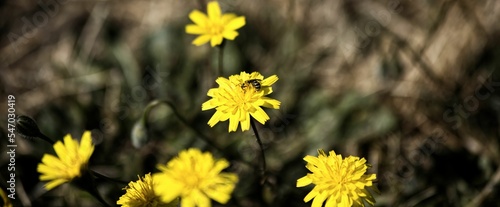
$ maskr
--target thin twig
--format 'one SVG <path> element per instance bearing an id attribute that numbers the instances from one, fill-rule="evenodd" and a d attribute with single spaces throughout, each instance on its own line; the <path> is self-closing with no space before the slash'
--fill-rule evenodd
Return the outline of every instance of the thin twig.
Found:
<path id="1" fill-rule="evenodd" d="M 415 49 L 411 47 L 411 46 L 408 42 L 408 41 L 402 38 L 388 30 L 385 31 L 392 36 L 397 40 L 399 44 L 405 47 L 409 53 L 410 57 L 417 63 L 421 66 L 416 68 L 420 68 L 423 73 L 434 83 L 439 87 L 446 86 L 442 80 L 435 74 L 433 69 Z"/>
<path id="2" fill-rule="evenodd" d="M 482 206 L 482 202 L 492 193 L 495 187 L 496 186 L 497 186 L 500 181 L 500 167 L 498 167 L 495 173 L 487 184 L 482 190 L 467 206 L 472 207 L 478 206 Z"/>

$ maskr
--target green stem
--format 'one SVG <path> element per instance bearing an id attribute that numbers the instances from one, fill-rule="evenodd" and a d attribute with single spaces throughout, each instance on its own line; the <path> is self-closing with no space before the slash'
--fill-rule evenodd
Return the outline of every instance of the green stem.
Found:
<path id="1" fill-rule="evenodd" d="M 40 133 L 39 137 L 45 141 L 51 144 L 52 145 L 56 144 L 55 143 L 53 140 L 42 133 L 40 131 Z"/>
<path id="2" fill-rule="evenodd" d="M 99 178 L 113 182 L 121 184 L 125 184 L 125 185 L 129 183 L 129 182 L 124 181 L 108 177 L 93 170 L 90 170 L 93 175 L 98 178 Z"/>
<path id="3" fill-rule="evenodd" d="M 232 155 L 232 153 L 229 154 L 225 152 L 222 148 L 218 147 L 215 142 L 212 141 L 213 139 L 204 134 L 199 130 L 195 128 L 189 123 L 187 119 L 182 116 L 177 109 L 176 110 L 175 104 L 170 101 L 166 100 L 155 100 L 148 104 L 148 105 L 145 111 L 145 117 L 142 118 L 147 121 L 147 115 L 148 117 L 150 111 L 156 106 L 160 104 L 166 104 L 174 113 L 177 118 L 185 125 L 190 129 L 200 138 L 208 144 L 208 145 L 229 157 L 231 157 L 227 155 Z M 253 166 L 253 164 L 243 159 L 240 154 L 235 154 L 235 159 L 250 166 Z"/>
<path id="4" fill-rule="evenodd" d="M 93 190 L 89 191 L 88 192 L 94 197 L 102 204 L 103 204 L 103 206 L 107 207 L 111 207 L 102 197 L 98 192 L 97 189 L 94 188 Z"/>
<path id="5" fill-rule="evenodd" d="M 219 76 L 223 76 L 223 60 L 224 52 L 225 40 L 223 40 L 221 44 L 218 46 L 219 50 L 218 59 L 218 66 L 217 75 Z"/>
<path id="6" fill-rule="evenodd" d="M 266 171 L 266 162 L 264 150 L 263 145 L 260 138 L 254 119 L 251 118 L 250 122 L 258 143 L 260 148 L 261 156 L 261 175 L 264 176 Z"/>
<path id="7" fill-rule="evenodd" d="M 189 122 L 180 114 L 173 103 L 169 101 L 165 100 L 155 100 L 151 102 L 150 102 L 146 108 L 145 112 L 143 115 L 143 120 L 147 120 L 148 115 L 149 117 L 149 112 L 156 106 L 160 104 L 165 104 L 172 110 L 174 114 L 180 121 L 191 129 L 202 139 L 209 145 L 214 148 L 220 151 L 222 151 L 222 149 L 217 146 L 210 138 L 191 126 Z"/>
<path id="8" fill-rule="evenodd" d="M 98 191 L 96 187 L 95 181 L 91 171 L 86 171 L 82 173 L 81 177 L 76 178 L 72 180 L 72 184 L 73 184 L 78 188 L 87 192 L 90 194 L 105 207 L 110 207 L 110 206 L 102 197 Z"/>

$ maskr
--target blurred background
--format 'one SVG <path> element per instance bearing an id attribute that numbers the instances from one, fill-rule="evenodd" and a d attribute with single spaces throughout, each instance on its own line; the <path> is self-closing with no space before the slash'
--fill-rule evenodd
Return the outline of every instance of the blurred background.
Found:
<path id="1" fill-rule="evenodd" d="M 230 171 L 238 173 L 241 179 L 227 206 L 311 206 L 302 200 L 312 187 L 295 188 L 296 180 L 307 173 L 303 159 L 306 154 L 317 156 L 317 149 L 334 150 L 344 156 L 352 155 L 366 158 L 372 166 L 369 172 L 377 174 L 377 185 L 381 193 L 374 195 L 379 206 L 499 206 L 500 158 L 499 130 L 500 120 L 500 2 L 493 0 L 469 1 L 411 1 L 395 0 L 355 1 L 283 0 L 220 0 L 222 11 L 244 15 L 247 21 L 236 40 L 227 42 L 224 53 L 224 77 L 246 71 L 258 71 L 266 77 L 275 74 L 280 78 L 270 96 L 283 102 L 279 110 L 265 110 L 272 118 L 263 126 L 259 126 L 268 163 L 267 184 L 259 185 L 258 161 L 259 148 L 252 131 L 227 133 L 228 122 L 222 122 L 211 128 L 206 124 L 215 110 L 201 112 L 201 104 L 210 98 L 205 94 L 215 84 L 218 49 L 207 46 L 195 47 L 191 43 L 195 36 L 186 34 L 183 27 L 190 22 L 187 14 L 194 9 L 204 10 L 205 0 L 194 1 L 164 0 L 44 0 L 36 1 L 20 0 L 16 1 L 0 1 L 0 48 L 1 150 L 7 151 L 7 95 L 15 95 L 15 114 L 33 116 L 43 133 L 55 140 L 60 140 L 68 133 L 79 139 L 84 130 L 91 130 L 96 147 L 89 164 L 92 169 L 113 178 L 130 181 L 149 172 L 157 172 L 156 165 L 165 163 L 183 149 L 196 147 L 231 161 Z M 16 163 L 17 195 L 14 206 L 94 206 L 99 205 L 90 195 L 66 184 L 46 193 L 39 181 L 36 167 L 44 153 L 53 153 L 52 146 L 40 140 L 26 140 L 17 135 Z M 132 145 L 131 131 L 149 103 L 155 99 L 172 100 L 176 109 L 161 104 L 152 109 L 148 119 L 147 142 L 139 149 Z M 120 183 L 100 182 L 99 190 L 110 204 L 115 202 L 124 192 Z M 1 187 L 6 189 L 8 154 L 0 155 Z M 209 146 L 201 136 L 207 136 L 218 147 Z M 185 119 L 185 123 L 176 116 L 176 111 Z"/>

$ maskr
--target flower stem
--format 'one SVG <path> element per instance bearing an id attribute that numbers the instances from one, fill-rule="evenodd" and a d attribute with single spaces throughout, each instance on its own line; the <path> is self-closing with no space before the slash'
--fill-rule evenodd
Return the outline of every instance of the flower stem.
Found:
<path id="1" fill-rule="evenodd" d="M 91 195 L 105 207 L 110 207 L 110 206 L 102 197 L 98 191 L 96 187 L 97 187 L 93 176 L 91 171 L 86 171 L 82 173 L 81 177 L 72 180 L 72 184 L 73 184 L 78 188 L 82 190 L 86 191 Z"/>
<path id="2" fill-rule="evenodd" d="M 261 175 L 264 176 L 266 171 L 266 162 L 264 150 L 263 145 L 260 138 L 257 128 L 255 124 L 255 121 L 251 118 L 250 122 L 258 143 L 260 148 L 261 154 Z"/>
<path id="3" fill-rule="evenodd" d="M 204 141 L 210 146 L 220 152 L 224 153 L 226 157 L 233 157 L 234 159 L 239 161 L 250 166 L 254 165 L 250 162 L 243 159 L 240 154 L 235 154 L 226 152 L 223 148 L 219 147 L 213 140 L 215 140 L 206 135 L 198 129 L 194 127 L 193 126 L 187 119 L 180 114 L 176 107 L 174 103 L 168 100 L 155 100 L 151 102 L 150 102 L 146 108 L 145 113 L 143 119 L 146 120 L 149 115 L 149 114 L 153 107 L 154 107 L 160 104 L 164 104 L 168 106 L 174 113 L 177 118 L 185 125 L 190 129 L 200 138 Z"/>
<path id="4" fill-rule="evenodd" d="M 209 145 L 214 148 L 220 151 L 222 151 L 222 149 L 215 144 L 212 140 L 212 139 L 202 133 L 198 130 L 193 127 L 192 126 L 178 111 L 175 106 L 171 101 L 165 100 L 155 100 L 151 102 L 150 102 L 146 108 L 144 115 L 143 120 L 147 120 L 147 118 L 152 108 L 160 104 L 164 104 L 168 106 L 173 112 L 174 114 L 180 121 L 191 129 L 202 139 Z"/>
<path id="5" fill-rule="evenodd" d="M 95 171 L 91 170 L 89 171 L 97 178 L 103 179 L 106 180 L 120 184 L 128 184 L 129 182 L 124 181 L 108 177 Z"/>
<path id="6" fill-rule="evenodd" d="M 95 189 L 91 191 L 88 191 L 91 195 L 99 201 L 103 206 L 107 207 L 111 207 L 102 197 L 98 192 L 97 189 Z"/>
<path id="7" fill-rule="evenodd" d="M 217 76 L 223 76 L 223 60 L 224 52 L 225 40 L 223 40 L 221 44 L 218 46 L 219 50 L 218 59 L 218 65 Z"/>

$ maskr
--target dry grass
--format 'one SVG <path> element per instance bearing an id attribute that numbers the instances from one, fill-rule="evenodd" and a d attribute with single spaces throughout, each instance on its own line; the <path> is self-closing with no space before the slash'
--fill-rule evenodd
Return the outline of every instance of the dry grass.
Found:
<path id="1" fill-rule="evenodd" d="M 225 77 L 242 70 L 262 72 L 265 76 L 276 74 L 280 77 L 271 95 L 282 102 L 282 110 L 268 111 L 272 120 L 261 128 L 268 161 L 268 185 L 260 186 L 257 172 L 241 160 L 257 164 L 259 148 L 251 132 L 226 133 L 226 122 L 210 129 L 206 124 L 212 112 L 201 112 L 201 103 L 207 100 L 206 91 L 214 86 L 217 51 L 207 46 L 197 47 L 190 45 L 193 37 L 183 33 L 189 11 L 200 7 L 199 1 L 156 0 L 148 1 L 67 1 L 44 1 L 46 5 L 53 5 L 46 10 L 33 1 L 0 2 L 2 37 L 0 43 L 1 99 L 5 100 L 8 93 L 16 96 L 16 112 L 36 118 L 43 132 L 54 139 L 61 139 L 67 132 L 77 136 L 84 130 L 92 130 L 98 144 L 91 160 L 91 167 L 110 176 L 126 180 L 136 179 L 136 175 L 154 171 L 156 163 L 165 163 L 180 150 L 190 147 L 198 147 L 228 158 L 232 163 L 231 170 L 243 177 L 234 194 L 229 206 L 310 206 L 301 202 L 308 190 L 295 188 L 295 180 L 306 173 L 302 156 L 315 153 L 318 148 L 365 157 L 373 166 L 372 171 L 377 174 L 381 194 L 376 196 L 378 206 L 498 206 L 500 173 L 499 108 L 500 26 L 500 3 L 494 0 L 472 1 L 282 1 L 221 1 L 222 9 L 247 16 L 247 24 L 235 42 L 228 42 L 225 52 Z M 79 191 L 65 186 L 50 192 L 43 192 L 35 167 L 43 154 L 52 150 L 44 142 L 18 139 L 17 166 L 19 194 L 16 204 L 27 206 L 94 206 L 96 202 Z M 148 102 L 155 99 L 175 100 L 178 110 L 187 120 L 187 125 L 180 122 L 169 107 L 158 106 L 150 118 L 149 144 L 138 150 L 131 145 L 130 130 Z M 100 190 L 111 204 L 123 193 L 120 185 L 102 182 Z M 205 134 L 224 150 L 218 151 L 206 144 L 195 131 Z M 7 155 L 0 158 L 2 179 L 7 179 Z M 4 103 L 0 111 L 8 111 Z"/>

